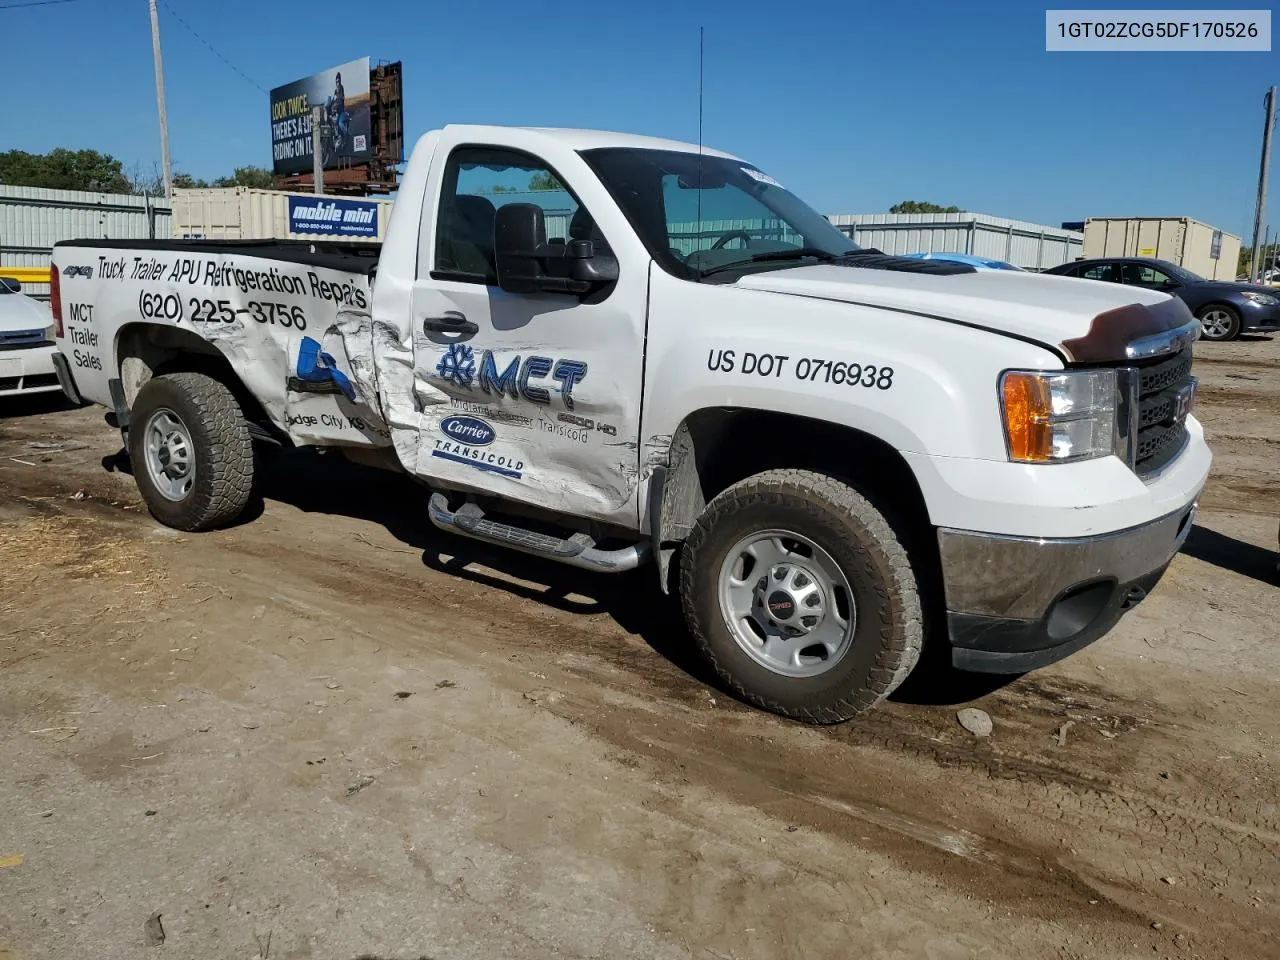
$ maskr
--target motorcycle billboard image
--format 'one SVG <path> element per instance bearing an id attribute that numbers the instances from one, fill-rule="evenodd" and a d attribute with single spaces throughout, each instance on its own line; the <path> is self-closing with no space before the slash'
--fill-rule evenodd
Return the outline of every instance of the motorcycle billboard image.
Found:
<path id="1" fill-rule="evenodd" d="M 369 161 L 372 156 L 369 77 L 369 57 L 363 57 L 275 88 L 270 93 L 273 171 L 278 176 L 311 172 L 313 167 L 311 118 L 313 106 L 324 107 L 324 122 L 320 132 L 323 168 L 331 169 Z"/>

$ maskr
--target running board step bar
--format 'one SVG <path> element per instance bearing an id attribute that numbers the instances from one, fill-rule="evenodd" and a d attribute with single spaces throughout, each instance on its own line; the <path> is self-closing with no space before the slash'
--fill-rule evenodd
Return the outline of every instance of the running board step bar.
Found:
<path id="1" fill-rule="evenodd" d="M 594 539 L 583 533 L 576 533 L 565 539 L 487 519 L 482 508 L 473 502 L 464 503 L 457 511 L 450 511 L 446 495 L 434 492 L 429 500 L 429 515 L 432 523 L 438 528 L 477 540 L 583 569 L 614 573 L 632 570 L 648 559 L 651 544 L 646 541 L 615 550 L 596 550 Z"/>

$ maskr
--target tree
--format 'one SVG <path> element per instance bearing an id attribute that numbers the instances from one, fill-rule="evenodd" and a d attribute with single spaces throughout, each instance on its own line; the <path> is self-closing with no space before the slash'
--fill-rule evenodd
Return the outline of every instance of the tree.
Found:
<path id="1" fill-rule="evenodd" d="M 203 189 L 212 186 L 209 182 L 203 179 L 196 178 L 184 172 L 175 172 L 172 177 L 172 184 L 175 189 Z"/>
<path id="2" fill-rule="evenodd" d="M 895 214 L 928 213 L 961 213 L 961 208 L 954 206 L 943 206 L 925 201 L 904 201 L 891 206 L 889 212 Z"/>
<path id="3" fill-rule="evenodd" d="M 235 168 L 231 177 L 223 177 L 215 180 L 213 186 L 218 187 L 241 187 L 271 190 L 276 188 L 276 182 L 275 175 L 268 169 L 252 166 Z"/>
<path id="4" fill-rule="evenodd" d="M 531 175 L 527 189 L 531 192 L 546 191 L 562 191 L 565 189 L 553 175 L 546 171 L 538 171 Z"/>
<path id="5" fill-rule="evenodd" d="M 151 170 L 145 173 L 140 164 L 135 164 L 126 176 L 129 188 L 126 192 L 136 195 L 162 196 L 164 192 L 164 186 L 163 177 L 158 163 L 153 162 Z"/>
<path id="6" fill-rule="evenodd" d="M 164 192 L 163 177 L 156 163 L 146 172 L 137 164 L 126 174 L 120 161 L 109 155 L 92 150 L 72 150 L 57 148 L 46 154 L 34 154 L 18 150 L 0 152 L 0 183 L 11 185 L 141 195 L 161 196 Z M 181 189 L 240 186 L 263 189 L 276 189 L 275 175 L 269 170 L 254 166 L 236 167 L 231 176 L 219 178 L 211 182 L 180 171 L 173 173 L 173 187 Z"/>
<path id="7" fill-rule="evenodd" d="M 1259 244 L 1258 271 L 1261 276 L 1267 271 L 1280 267 L 1280 244 L 1274 243 L 1268 245 L 1264 244 Z M 1246 242 L 1241 247 L 1238 259 L 1237 276 L 1248 277 L 1252 256 L 1252 246 Z"/>
<path id="8" fill-rule="evenodd" d="M 18 150 L 11 150 L 0 154 L 0 183 L 57 189 L 120 193 L 130 189 L 120 161 L 109 155 L 93 150 L 72 150 L 57 148 L 45 154 L 34 154 Z"/>

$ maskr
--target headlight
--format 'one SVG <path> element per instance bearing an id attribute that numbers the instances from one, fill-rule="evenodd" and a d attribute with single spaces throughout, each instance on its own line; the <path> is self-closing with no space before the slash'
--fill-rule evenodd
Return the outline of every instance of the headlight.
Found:
<path id="1" fill-rule="evenodd" d="M 1115 452 L 1116 386 L 1116 372 L 1113 368 L 1063 372 L 1007 371 L 1001 378 L 1000 391 L 1007 447 L 1011 461 L 1030 463 L 1056 463 L 1108 456 Z"/>
<path id="2" fill-rule="evenodd" d="M 52 324 L 47 327 L 43 330 L 45 340 L 53 343 L 56 339 L 56 325 Z"/>
<path id="3" fill-rule="evenodd" d="M 1244 291 L 1241 295 L 1246 299 L 1259 305 L 1266 306 L 1273 306 L 1280 302 L 1276 297 L 1268 294 L 1250 291 Z"/>

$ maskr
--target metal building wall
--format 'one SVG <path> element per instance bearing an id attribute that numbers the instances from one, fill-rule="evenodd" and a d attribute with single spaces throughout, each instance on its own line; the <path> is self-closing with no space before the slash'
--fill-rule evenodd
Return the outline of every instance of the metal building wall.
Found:
<path id="1" fill-rule="evenodd" d="M 876 248 L 894 255 L 922 252 L 960 252 L 1006 261 L 1027 269 L 1043 269 L 1073 260 L 1082 255 L 1084 234 L 1051 226 L 975 213 L 962 212 L 947 214 L 870 214 L 832 215 L 828 219 L 861 246 Z"/>
<path id="2" fill-rule="evenodd" d="M 750 234 L 753 238 L 777 240 L 788 243 L 798 244 L 802 241 L 799 235 L 793 233 L 777 219 L 750 218 L 746 219 L 730 219 L 695 221 L 671 223 L 667 227 L 672 247 L 686 256 L 698 249 L 708 249 L 717 239 L 732 231 L 740 231 Z"/>
<path id="3" fill-rule="evenodd" d="M 85 238 L 130 239 L 166 238 L 170 235 L 169 211 L 161 199 L 137 196 L 0 185 L 0 275 L 8 268 L 23 281 L 23 293 L 42 298 L 48 296 L 48 282 L 30 281 L 31 272 L 37 270 L 47 276 L 53 244 L 59 241 Z"/>

